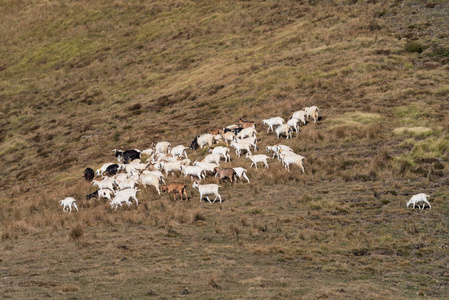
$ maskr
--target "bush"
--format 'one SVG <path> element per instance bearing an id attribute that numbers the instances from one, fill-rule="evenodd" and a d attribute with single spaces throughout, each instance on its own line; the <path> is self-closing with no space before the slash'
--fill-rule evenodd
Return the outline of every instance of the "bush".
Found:
<path id="1" fill-rule="evenodd" d="M 76 224 L 72 229 L 70 233 L 70 237 L 72 240 L 76 240 L 80 238 L 83 234 L 83 228 L 80 224 Z"/>
<path id="2" fill-rule="evenodd" d="M 422 53 L 425 47 L 421 44 L 416 42 L 410 42 L 405 45 L 405 51 L 411 53 Z"/>
<path id="3" fill-rule="evenodd" d="M 438 46 L 433 49 L 433 55 L 436 56 L 440 56 L 449 57 L 449 49 L 448 49 L 444 47 Z"/>

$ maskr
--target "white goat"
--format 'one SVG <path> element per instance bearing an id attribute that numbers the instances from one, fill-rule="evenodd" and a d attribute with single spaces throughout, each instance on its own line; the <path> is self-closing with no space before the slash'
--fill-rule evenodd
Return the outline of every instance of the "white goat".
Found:
<path id="1" fill-rule="evenodd" d="M 149 148 L 144 150 L 140 153 L 148 156 L 152 156 L 154 154 L 154 150 L 153 148 Z"/>
<path id="2" fill-rule="evenodd" d="M 234 167 L 236 168 L 232 168 L 234 169 L 236 173 L 240 180 L 242 178 L 240 177 L 244 177 L 247 181 L 249 184 L 250 182 L 250 181 L 246 174 L 247 170 L 241 167 Z"/>
<path id="3" fill-rule="evenodd" d="M 275 132 L 278 138 L 279 139 L 281 135 L 285 135 L 288 140 L 289 137 L 292 138 L 291 129 L 289 125 L 288 124 L 284 124 L 279 126 L 275 129 Z"/>
<path id="4" fill-rule="evenodd" d="M 124 202 L 129 201 L 130 198 L 135 200 L 136 201 L 136 205 L 138 205 L 137 192 L 141 190 L 139 190 L 134 188 L 129 188 L 131 189 L 127 189 L 117 192 L 113 200 L 111 201 L 114 201 L 114 199 L 126 199 L 126 201 L 121 201 Z"/>
<path id="5" fill-rule="evenodd" d="M 72 197 L 66 197 L 65 199 L 61 200 L 60 201 L 60 205 L 63 206 L 63 211 L 66 211 L 66 207 L 68 210 L 70 215 L 71 212 L 71 208 L 72 206 L 78 211 L 79 211 L 77 206 L 75 202 L 77 201 Z"/>
<path id="6" fill-rule="evenodd" d="M 234 140 L 235 136 L 236 135 L 232 132 L 227 132 L 223 134 L 222 133 L 222 137 L 226 144 L 227 146 L 229 141 L 230 142 Z"/>
<path id="7" fill-rule="evenodd" d="M 306 112 L 304 110 L 300 110 L 295 112 L 294 112 L 292 116 L 292 118 L 294 118 L 298 120 L 304 124 L 302 125 L 306 125 Z"/>
<path id="8" fill-rule="evenodd" d="M 273 131 L 273 126 L 277 125 L 281 125 L 285 122 L 283 118 L 279 117 L 273 117 L 273 118 L 261 120 L 263 124 L 268 126 L 267 133 L 268 133 L 270 129 Z"/>
<path id="9" fill-rule="evenodd" d="M 427 203 L 430 209 L 432 207 L 427 199 L 427 197 L 431 197 L 430 196 L 424 193 L 420 193 L 420 194 L 413 195 L 407 203 L 407 207 L 409 207 L 412 203 L 413 205 L 413 210 L 417 204 L 418 208 L 424 209 L 424 208 Z M 422 203 L 422 207 L 419 206 L 419 203 Z"/>
<path id="10" fill-rule="evenodd" d="M 205 171 L 202 167 L 198 166 L 181 166 L 182 172 L 186 178 L 189 174 L 191 176 L 191 180 L 193 180 L 193 176 L 194 176 L 198 177 L 200 181 L 203 179 L 205 179 Z"/>
<path id="11" fill-rule="evenodd" d="M 290 172 L 290 164 L 294 164 L 298 166 L 302 169 L 303 173 L 305 173 L 305 171 L 303 165 L 303 161 L 305 157 L 294 153 L 281 151 L 279 155 L 286 169 Z"/>
<path id="12" fill-rule="evenodd" d="M 267 161 L 267 158 L 271 158 L 263 154 L 253 155 L 248 154 L 247 153 L 246 158 L 249 158 L 252 162 L 250 168 L 252 168 L 253 164 L 257 170 L 257 163 L 261 162 L 264 163 L 265 167 L 268 168 L 269 168 Z"/>
<path id="13" fill-rule="evenodd" d="M 129 177 L 127 173 L 121 173 L 117 174 L 112 177 L 114 180 L 121 181 L 128 179 Z"/>
<path id="14" fill-rule="evenodd" d="M 272 150 L 274 153 L 272 158 L 277 157 L 279 161 L 280 159 L 279 155 L 282 150 L 285 153 L 290 152 L 294 153 L 292 148 L 291 148 L 288 146 L 280 144 L 277 145 L 273 146 L 272 145 Z"/>
<path id="15" fill-rule="evenodd" d="M 230 145 L 230 146 L 235 148 L 236 150 L 235 152 L 238 157 L 240 157 L 241 151 L 244 150 L 249 154 L 251 155 L 252 154 L 250 148 L 251 145 L 249 143 L 245 142 L 240 142 L 232 141 Z"/>
<path id="16" fill-rule="evenodd" d="M 161 162 L 162 168 L 165 172 L 165 176 L 167 177 L 170 172 L 174 175 L 174 172 L 181 171 L 181 167 L 183 164 L 183 162 L 181 161 L 171 161 L 167 162 Z"/>
<path id="17" fill-rule="evenodd" d="M 171 148 L 171 144 L 168 142 L 158 142 L 155 146 L 155 150 L 156 154 L 160 154 L 160 153 L 164 154 L 168 154 L 169 153 Z"/>
<path id="18" fill-rule="evenodd" d="M 218 165 L 220 164 L 221 157 L 222 155 L 218 153 L 213 153 L 208 155 L 200 162 L 210 163 L 214 163 Z"/>
<path id="19" fill-rule="evenodd" d="M 193 165 L 201 167 L 205 172 L 205 173 L 207 172 L 214 173 L 214 168 L 219 167 L 219 165 L 214 163 L 210 163 L 202 162 L 195 161 Z"/>
<path id="20" fill-rule="evenodd" d="M 192 186 L 193 188 L 197 188 L 199 190 L 200 196 L 200 203 L 204 195 L 206 195 L 206 197 L 210 204 L 211 203 L 212 203 L 207 195 L 215 195 L 215 199 L 213 201 L 215 202 L 218 197 L 220 201 L 220 203 L 222 203 L 222 199 L 220 194 L 218 192 L 220 186 L 216 184 L 211 184 L 201 185 L 197 182 L 194 182 Z"/>
<path id="21" fill-rule="evenodd" d="M 206 145 L 212 146 L 214 142 L 214 137 L 216 137 L 212 134 L 206 133 L 207 134 L 203 134 L 197 137 L 197 142 L 200 148 L 202 148 Z"/>
<path id="22" fill-rule="evenodd" d="M 159 178 L 159 179 L 162 183 L 166 184 L 165 180 L 164 179 L 163 173 L 161 171 L 157 170 L 152 171 L 148 170 L 144 170 L 143 172 L 142 170 L 142 174 L 150 174 L 155 176 Z"/>
<path id="23" fill-rule="evenodd" d="M 151 174 L 141 174 L 139 177 L 139 181 L 141 185 L 145 186 L 149 186 L 150 185 L 155 187 L 159 195 L 160 195 L 159 182 L 159 178 Z"/>
<path id="24" fill-rule="evenodd" d="M 235 141 L 240 142 L 246 142 L 250 144 L 254 149 L 255 151 L 259 150 L 257 148 L 257 144 L 258 140 L 257 140 L 256 136 L 251 136 L 253 137 L 247 137 L 243 139 L 237 140 Z"/>
<path id="25" fill-rule="evenodd" d="M 231 160 L 229 152 L 231 150 L 227 147 L 222 146 L 218 146 L 214 148 L 213 149 L 209 148 L 209 153 L 215 154 L 219 154 L 224 158 L 225 162 L 226 162 Z"/>
<path id="26" fill-rule="evenodd" d="M 287 123 L 292 129 L 293 131 L 293 129 L 297 132 L 299 132 L 299 122 L 301 121 L 295 118 L 291 118 Z"/>
<path id="27" fill-rule="evenodd" d="M 186 148 L 187 150 L 187 147 L 183 145 L 179 145 L 174 147 L 171 149 L 171 155 L 175 157 L 177 157 L 184 158 L 182 157 L 188 158 Z"/>
<path id="28" fill-rule="evenodd" d="M 100 200 L 102 198 L 107 199 L 111 201 L 112 200 L 111 196 L 115 193 L 114 192 L 108 189 L 100 189 L 97 191 L 98 195 L 98 199 Z"/>
<path id="29" fill-rule="evenodd" d="M 253 127 L 247 127 L 240 131 L 236 136 L 239 139 L 243 139 L 247 137 L 255 136 L 257 133 L 256 129 Z"/>
<path id="30" fill-rule="evenodd" d="M 114 185 L 113 187 L 114 181 L 114 179 L 112 178 L 108 179 L 106 179 L 102 181 L 93 180 L 92 183 L 93 186 L 98 186 L 100 190 L 101 189 L 110 189 L 112 192 L 114 189 Z"/>
<path id="31" fill-rule="evenodd" d="M 137 181 L 131 178 L 127 178 L 129 179 L 121 180 L 121 181 L 116 179 L 114 180 L 114 184 L 117 185 L 118 189 L 121 190 L 127 189 L 130 188 L 134 188 Z"/>
<path id="32" fill-rule="evenodd" d="M 118 207 L 123 205 L 123 203 L 126 203 L 129 207 L 132 203 L 129 200 L 129 199 L 130 198 L 123 195 L 118 197 L 117 196 L 110 202 L 111 208 L 114 208 L 114 206 L 116 211 Z"/>
<path id="33" fill-rule="evenodd" d="M 317 106 L 310 106 L 312 107 L 308 107 L 304 108 L 304 110 L 308 119 L 311 119 L 316 123 L 319 117 L 319 110 Z"/>

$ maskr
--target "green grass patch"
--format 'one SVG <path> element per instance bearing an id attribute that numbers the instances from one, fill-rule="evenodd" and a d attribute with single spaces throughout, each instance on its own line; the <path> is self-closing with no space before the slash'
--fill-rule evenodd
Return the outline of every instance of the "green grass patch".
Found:
<path id="1" fill-rule="evenodd" d="M 349 126 L 355 126 L 366 125 L 376 123 L 381 121 L 381 115 L 377 113 L 357 112 L 348 112 L 329 121 L 332 125 L 332 127 Z"/>
<path id="2" fill-rule="evenodd" d="M 399 136 L 403 135 L 408 136 L 414 136 L 421 137 L 439 133 L 441 131 L 439 130 L 435 130 L 429 127 L 419 126 L 417 127 L 400 127 L 396 128 L 392 131 L 394 135 L 399 135 Z"/>

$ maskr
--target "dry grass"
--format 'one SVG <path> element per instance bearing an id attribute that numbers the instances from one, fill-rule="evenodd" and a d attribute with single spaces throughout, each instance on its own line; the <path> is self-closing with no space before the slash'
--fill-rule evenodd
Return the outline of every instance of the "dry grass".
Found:
<path id="1" fill-rule="evenodd" d="M 446 265 L 448 196 L 445 163 L 448 159 L 447 66 L 447 1 L 436 1 L 431 5 L 409 1 L 360 2 L 354 1 L 214 1 L 210 2 L 158 1 L 147 3 L 132 1 L 66 2 L 52 1 L 4 2 L 0 14 L 2 20 L 0 54 L 0 227 L 2 246 L 0 295 L 4 298 L 140 298 L 149 297 L 172 298 L 304 299 L 327 298 L 448 298 Z M 188 185 L 189 201 L 177 201 L 148 187 L 138 194 L 140 205 L 112 210 L 107 202 L 84 198 L 95 189 L 81 178 L 85 167 L 97 168 L 114 160 L 112 148 L 149 149 L 153 140 L 188 145 L 197 134 L 237 122 L 242 116 L 255 121 L 274 116 L 290 117 L 293 112 L 309 105 L 320 106 L 320 121 L 303 126 L 292 140 L 279 140 L 258 123 L 261 154 L 267 145 L 283 142 L 305 157 L 305 175 L 296 166 L 288 173 L 277 160 L 269 160 L 270 169 L 249 169 L 248 159 L 232 156 L 233 161 L 224 166 L 244 166 L 252 183 L 222 184 L 223 204 L 201 202 L 188 177 L 168 178 Z M 405 210 L 406 200 L 416 192 L 431 193 L 432 210 Z M 80 212 L 64 213 L 57 202 L 67 196 L 75 196 Z M 206 150 L 188 152 L 192 161 L 204 157 Z M 408 51 L 410 42 L 421 45 L 421 51 Z"/>

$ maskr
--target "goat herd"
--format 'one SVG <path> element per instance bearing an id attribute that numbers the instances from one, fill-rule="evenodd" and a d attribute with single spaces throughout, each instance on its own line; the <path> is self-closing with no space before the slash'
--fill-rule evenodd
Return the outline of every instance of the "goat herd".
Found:
<path id="1" fill-rule="evenodd" d="M 242 167 L 224 168 L 220 167 L 221 159 L 226 162 L 231 161 L 229 145 L 235 149 L 235 153 L 239 158 L 244 151 L 251 162 L 250 168 L 258 168 L 258 162 L 269 168 L 266 154 L 253 154 L 252 151 L 257 151 L 257 140 L 256 122 L 240 119 L 238 125 L 232 125 L 203 134 L 199 135 L 191 142 L 190 149 L 195 150 L 208 146 L 208 154 L 200 161 L 196 161 L 192 164 L 188 157 L 187 152 L 188 147 L 180 145 L 174 147 L 168 142 L 154 142 L 151 148 L 141 151 L 136 149 L 124 151 L 113 149 L 118 163 L 107 163 L 103 165 L 95 172 L 90 168 L 86 168 L 84 172 L 84 178 L 99 188 L 95 192 L 86 195 L 86 199 L 97 198 L 108 199 L 112 208 L 116 209 L 124 204 L 131 205 L 133 200 L 138 205 L 137 193 L 141 190 L 136 187 L 154 186 L 159 195 L 164 192 L 173 193 L 174 199 L 178 193 L 181 198 L 188 198 L 185 184 L 177 182 L 166 184 L 165 179 L 176 172 L 181 172 L 185 177 L 190 176 L 192 181 L 196 178 L 191 187 L 198 189 L 201 203 L 204 195 L 210 203 L 218 199 L 222 202 L 218 184 L 199 184 L 209 175 L 216 175 L 220 184 L 222 180 L 229 180 L 232 184 L 243 177 L 249 183 L 246 169 Z M 292 117 L 286 124 L 283 118 L 278 117 L 262 120 L 262 124 L 268 126 L 267 133 L 271 131 L 275 132 L 278 138 L 284 135 L 287 139 L 292 137 L 292 131 L 299 132 L 299 125 L 304 125 L 309 121 L 317 122 L 319 109 L 315 105 L 295 112 Z M 287 145 L 266 146 L 266 152 L 273 152 L 272 158 L 277 157 L 289 172 L 291 165 L 296 165 L 304 172 L 303 161 L 305 157 L 297 154 Z M 72 207 L 78 211 L 74 197 L 67 197 L 59 202 L 65 211 L 71 213 Z M 141 160 L 142 155 L 149 157 L 143 164 Z M 223 142 L 227 145 L 213 146 L 219 142 Z M 210 194 L 214 196 L 214 200 L 209 199 Z M 102 179 L 97 181 L 96 176 Z"/>
<path id="2" fill-rule="evenodd" d="M 153 142 L 152 148 L 141 151 L 136 149 L 124 151 L 113 149 L 119 163 L 107 163 L 103 165 L 95 172 L 90 168 L 86 168 L 84 172 L 84 178 L 99 188 L 95 192 L 86 195 L 86 199 L 97 198 L 109 199 L 111 207 L 116 209 L 124 204 L 131 205 L 133 199 L 138 206 L 137 194 L 140 190 L 136 186 L 144 187 L 153 186 L 159 195 L 164 192 L 172 193 L 175 200 L 178 193 L 182 199 L 188 199 L 186 184 L 177 182 L 166 184 L 165 180 L 169 175 L 179 171 L 185 177 L 190 176 L 192 181 L 197 178 L 193 183 L 192 187 L 198 189 L 201 203 L 204 195 L 210 204 L 209 194 L 215 196 L 214 203 L 218 198 L 222 202 L 218 184 L 199 184 L 208 174 L 217 176 L 220 184 L 222 180 L 229 180 L 232 184 L 243 177 L 250 184 L 246 169 L 242 167 L 225 168 L 219 167 L 222 159 L 226 162 L 231 161 L 229 144 L 234 149 L 236 156 L 240 157 L 244 151 L 251 162 L 250 167 L 258 168 L 258 163 L 262 163 L 268 170 L 267 154 L 253 154 L 250 150 L 257 151 L 257 140 L 256 122 L 240 119 L 238 125 L 230 125 L 225 128 L 213 130 L 208 133 L 199 135 L 190 143 L 190 149 L 195 150 L 208 146 L 208 154 L 200 161 L 196 161 L 192 164 L 187 154 L 188 147 L 180 145 L 174 147 L 168 142 Z M 299 132 L 299 126 L 311 121 L 317 123 L 319 110 L 315 105 L 293 113 L 292 118 L 285 124 L 284 118 L 278 117 L 262 120 L 261 123 L 267 126 L 267 133 L 271 131 L 275 132 L 278 138 L 284 135 L 287 139 L 292 137 L 292 131 Z M 272 160 L 276 157 L 289 172 L 291 165 L 296 165 L 305 173 L 303 162 L 305 157 L 295 153 L 289 146 L 278 144 L 273 146 L 266 146 L 266 152 L 273 152 Z M 412 196 L 406 207 L 418 205 L 423 210 L 426 204 L 431 207 L 427 199 L 428 195 L 423 193 Z M 67 197 L 59 202 L 64 211 L 71 213 L 72 207 L 79 211 L 74 197 Z M 141 160 L 142 154 L 149 158 L 143 164 Z M 218 142 L 224 142 L 227 146 L 213 146 Z M 103 180 L 95 180 L 96 176 L 100 176 Z M 422 207 L 418 204 L 422 203 Z"/>

